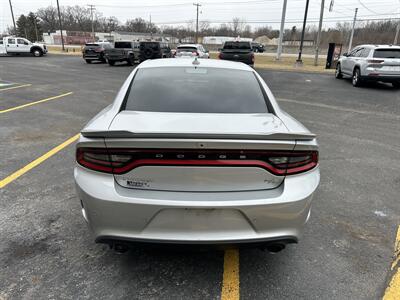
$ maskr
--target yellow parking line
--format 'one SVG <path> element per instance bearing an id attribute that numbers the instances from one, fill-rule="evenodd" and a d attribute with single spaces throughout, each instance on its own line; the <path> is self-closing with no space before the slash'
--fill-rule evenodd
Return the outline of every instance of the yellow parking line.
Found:
<path id="1" fill-rule="evenodd" d="M 61 144 L 57 146 L 38 158 L 31 162 L 27 165 L 0 181 L 0 188 L 3 188 L 10 183 L 27 172 L 40 164 L 61 150 L 77 140 L 78 139 L 80 134 L 76 134 L 76 135 L 70 138 Z"/>
<path id="2" fill-rule="evenodd" d="M 240 296 L 239 283 L 239 249 L 230 249 L 225 251 L 224 256 L 224 267 L 222 287 L 221 300 L 238 300 Z"/>
<path id="3" fill-rule="evenodd" d="M 400 267 L 398 267 L 393 276 L 390 282 L 388 287 L 386 288 L 385 293 L 383 297 L 383 300 L 396 300 L 400 299 Z M 390 269 L 394 270 L 396 267 L 400 259 L 400 227 L 399 225 L 397 232 L 395 244 L 395 258 L 392 264 L 392 268 Z"/>
<path id="4" fill-rule="evenodd" d="M 400 298 L 400 270 L 399 268 L 392 278 L 390 283 L 386 290 L 384 295 L 383 300 L 399 300 Z"/>
<path id="5" fill-rule="evenodd" d="M 399 262 L 400 260 L 400 225 L 399 228 L 398 228 L 395 242 L 394 255 L 394 260 L 391 267 L 391 270 L 395 270 L 394 269 Z"/>
<path id="6" fill-rule="evenodd" d="M 26 107 L 38 104 L 44 102 L 57 99 L 73 94 L 73 92 L 70 92 L 56 96 L 51 97 L 36 101 L 32 102 L 26 104 L 11 108 L 3 110 L 0 110 L 0 114 L 20 109 Z"/>
<path id="7" fill-rule="evenodd" d="M 28 87 L 32 85 L 33 84 L 22 84 L 24 85 L 15 86 L 6 88 L 0 89 L 0 92 L 3 91 L 9 90 L 16 89 L 24 87 Z"/>

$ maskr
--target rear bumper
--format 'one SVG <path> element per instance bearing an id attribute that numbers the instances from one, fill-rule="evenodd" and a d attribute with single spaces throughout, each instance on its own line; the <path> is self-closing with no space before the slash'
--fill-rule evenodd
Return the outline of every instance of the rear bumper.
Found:
<path id="1" fill-rule="evenodd" d="M 84 53 L 83 58 L 83 59 L 88 60 L 99 60 L 103 57 L 99 54 L 85 55 Z"/>
<path id="2" fill-rule="evenodd" d="M 400 82 L 400 74 L 396 74 L 392 75 L 382 74 L 374 72 L 371 72 L 366 75 L 361 76 L 361 79 L 365 81 L 373 81 L 392 82 Z"/>
<path id="3" fill-rule="evenodd" d="M 116 183 L 112 175 L 90 171 L 80 166 L 76 166 L 74 173 L 77 192 L 82 204 L 82 212 L 97 241 L 101 242 L 109 240 L 122 240 L 163 243 L 183 243 L 196 244 L 251 243 L 280 240 L 297 241 L 301 235 L 302 230 L 310 215 L 312 197 L 320 181 L 319 169 L 316 168 L 304 174 L 291 176 L 285 180 L 281 186 L 272 190 L 245 192 L 217 193 L 163 192 L 143 190 L 136 190 L 123 188 Z"/>

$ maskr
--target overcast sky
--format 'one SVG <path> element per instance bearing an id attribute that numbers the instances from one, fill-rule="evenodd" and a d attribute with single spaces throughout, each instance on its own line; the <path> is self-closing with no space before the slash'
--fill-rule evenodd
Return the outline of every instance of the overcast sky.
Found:
<path id="1" fill-rule="evenodd" d="M 95 5 L 97 10 L 105 16 L 115 16 L 122 22 L 132 18 L 141 17 L 148 20 L 151 13 L 152 22 L 158 25 L 171 25 L 179 22 L 184 23 L 190 20 L 194 20 L 196 11 L 192 1 L 184 0 L 154 0 L 150 1 L 136 0 L 59 0 L 61 6 L 66 5 L 84 5 L 91 4 Z M 210 21 L 212 25 L 231 21 L 234 16 L 244 19 L 253 27 L 264 25 L 269 25 L 278 29 L 281 16 L 283 0 L 208 0 L 202 1 L 198 0 L 201 5 L 200 20 Z M 358 19 L 373 19 L 400 18 L 400 0 L 334 0 L 333 11 L 329 13 L 329 6 L 332 0 L 325 0 L 324 26 L 334 25 L 338 20 L 349 21 L 353 18 L 355 7 L 359 8 Z M 26 14 L 39 8 L 51 5 L 56 6 L 56 0 L 12 0 L 16 20 L 20 14 Z M 301 24 L 304 14 L 306 0 L 288 0 L 286 28 Z M 12 24 L 9 4 L 9 0 L 0 0 L 0 32 L 4 31 L 7 26 Z M 310 0 L 308 19 L 308 24 L 317 25 L 320 10 L 321 0 Z"/>

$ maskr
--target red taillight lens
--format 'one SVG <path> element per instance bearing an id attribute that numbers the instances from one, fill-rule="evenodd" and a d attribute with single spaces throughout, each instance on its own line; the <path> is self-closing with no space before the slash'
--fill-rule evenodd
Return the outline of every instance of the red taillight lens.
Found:
<path id="1" fill-rule="evenodd" d="M 100 47 L 98 47 L 93 50 L 96 52 L 102 52 L 103 49 Z"/>
<path id="2" fill-rule="evenodd" d="M 211 150 L 171 149 L 122 149 L 82 148 L 77 148 L 76 157 L 78 163 L 86 168 L 102 172 L 118 174 L 122 174 L 130 171 L 138 167 L 151 165 L 160 166 L 214 166 L 237 167 L 258 167 L 279 176 L 298 174 L 313 169 L 318 163 L 318 151 L 276 151 L 254 150 Z"/>
<path id="3" fill-rule="evenodd" d="M 195 56 L 199 56 L 199 53 L 197 51 L 193 51 L 192 54 Z"/>
<path id="4" fill-rule="evenodd" d="M 369 63 L 372 64 L 379 64 L 384 62 L 384 60 L 372 59 L 366 61 Z"/>

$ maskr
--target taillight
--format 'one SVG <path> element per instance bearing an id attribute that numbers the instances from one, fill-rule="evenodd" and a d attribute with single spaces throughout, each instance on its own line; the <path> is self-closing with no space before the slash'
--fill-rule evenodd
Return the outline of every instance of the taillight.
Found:
<path id="1" fill-rule="evenodd" d="M 305 172 L 314 168 L 318 163 L 318 151 L 277 151 L 255 150 L 218 150 L 160 149 L 119 149 L 111 148 L 107 149 L 99 148 L 78 148 L 76 154 L 76 159 L 79 164 L 89 169 L 102 172 L 118 174 L 126 173 L 138 167 L 145 166 L 185 166 L 256 167 L 261 168 L 275 175 L 280 176 L 291 175 Z"/>
<path id="2" fill-rule="evenodd" d="M 199 53 L 197 51 L 193 51 L 192 54 L 196 56 L 199 56 Z"/>
<path id="3" fill-rule="evenodd" d="M 368 63 L 373 64 L 379 64 L 384 62 L 384 60 L 372 59 L 367 60 Z"/>
<path id="4" fill-rule="evenodd" d="M 221 51 L 218 55 L 218 59 L 222 59 L 222 54 Z"/>
<path id="5" fill-rule="evenodd" d="M 98 47 L 93 50 L 96 52 L 102 52 L 103 49 L 100 47 Z"/>

